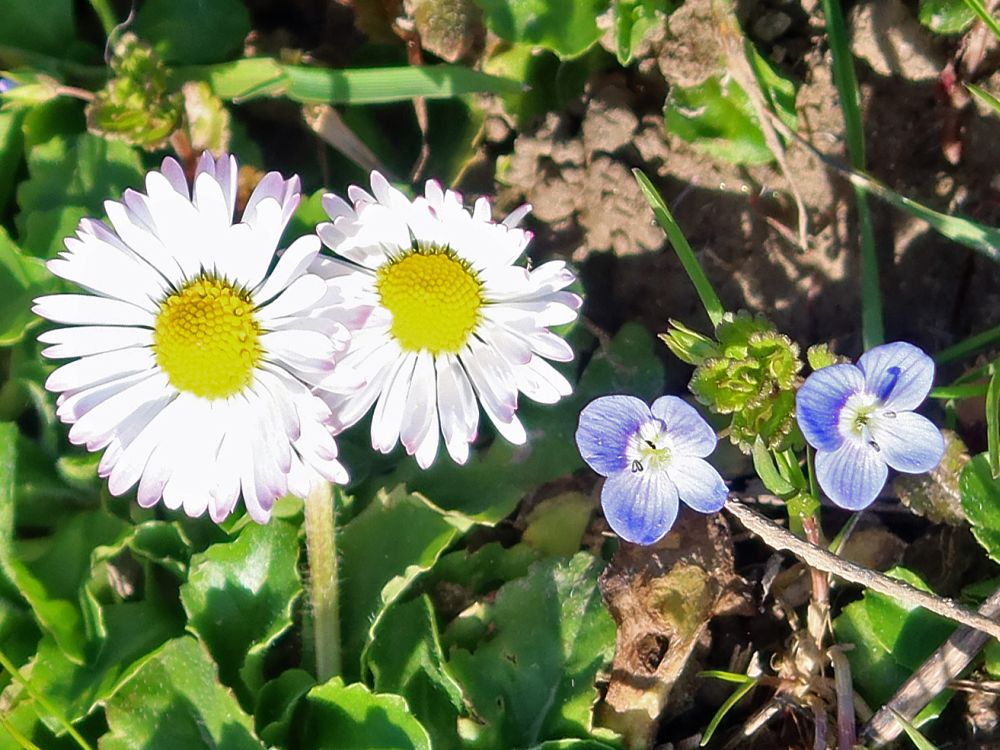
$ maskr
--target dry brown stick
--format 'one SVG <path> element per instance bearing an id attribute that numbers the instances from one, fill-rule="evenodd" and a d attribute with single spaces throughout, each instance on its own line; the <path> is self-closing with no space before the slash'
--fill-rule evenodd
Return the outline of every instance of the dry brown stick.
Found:
<path id="1" fill-rule="evenodd" d="M 730 501 L 724 506 L 745 528 L 758 536 L 773 549 L 789 551 L 805 563 L 846 581 L 857 584 L 881 593 L 907 605 L 921 607 L 959 624 L 974 628 L 1000 640 L 1000 623 L 963 607 L 951 599 L 939 597 L 842 558 L 824 549 L 799 538 L 738 502 Z"/>
<path id="2" fill-rule="evenodd" d="M 902 727 L 894 716 L 894 711 L 909 721 L 935 697 L 948 687 L 949 683 L 963 671 L 988 641 L 989 637 L 978 629 L 963 627 L 954 632 L 951 637 L 928 658 L 924 663 L 899 689 L 889 702 L 879 710 L 864 728 L 862 735 L 866 743 L 876 747 L 891 741 L 901 734 Z M 994 618 L 1000 615 L 1000 588 L 979 607 L 979 614 L 985 617 Z"/>
<path id="3" fill-rule="evenodd" d="M 854 706 L 854 694 L 850 666 L 842 646 L 835 645 L 829 649 L 829 655 L 834 669 L 837 706 L 838 750 L 852 750 L 855 746 L 856 734 L 856 725 Z"/>

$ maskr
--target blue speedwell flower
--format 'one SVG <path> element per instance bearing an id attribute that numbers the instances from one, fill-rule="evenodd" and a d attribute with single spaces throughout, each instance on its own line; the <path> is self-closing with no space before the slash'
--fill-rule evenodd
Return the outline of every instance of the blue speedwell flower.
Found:
<path id="1" fill-rule="evenodd" d="M 679 499 L 697 511 L 708 513 L 719 511 L 727 500 L 727 489 L 720 475 L 704 458 L 714 451 L 717 441 L 715 433 L 693 407 L 677 397 L 665 396 L 658 399 L 650 407 L 637 398 L 623 394 L 597 398 L 581 411 L 576 441 L 582 457 L 593 470 L 607 478 L 600 495 L 605 516 L 612 529 L 625 540 L 639 544 L 652 544 L 665 535 L 675 522 Z"/>
<path id="2" fill-rule="evenodd" d="M 905 473 L 922 473 L 936 467 L 944 454 L 944 440 L 939 430 L 927 419 L 913 412 L 926 398 L 934 378 L 934 362 L 922 350 L 906 342 L 894 342 L 873 348 L 862 356 L 856 365 L 846 364 L 828 366 L 811 374 L 796 395 L 798 424 L 805 438 L 816 450 L 815 466 L 817 479 L 822 489 L 837 505 L 858 511 L 873 502 L 886 481 L 889 467 Z"/>

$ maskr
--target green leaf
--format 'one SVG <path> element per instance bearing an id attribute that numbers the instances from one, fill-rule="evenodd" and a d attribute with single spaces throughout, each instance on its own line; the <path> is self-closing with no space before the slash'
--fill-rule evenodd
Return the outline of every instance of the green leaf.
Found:
<path id="1" fill-rule="evenodd" d="M 390 604 L 400 598 L 419 575 L 428 570 L 468 523 L 455 514 L 449 515 L 416 495 L 407 494 L 403 488 L 398 487 L 389 493 L 382 492 L 355 518 L 342 529 L 338 541 L 342 569 L 345 573 L 341 583 L 341 610 L 345 675 L 349 678 L 357 677 L 363 651 L 369 646 L 380 619 Z"/>
<path id="2" fill-rule="evenodd" d="M 755 470 L 766 488 L 780 497 L 788 497 L 804 488 L 798 488 L 782 475 L 764 441 L 758 436 L 752 447 L 751 453 Z"/>
<path id="3" fill-rule="evenodd" d="M 974 12 L 979 19 L 994 35 L 998 39 L 1000 39 L 1000 24 L 992 13 L 987 8 L 981 0 L 964 0 L 967 7 Z"/>
<path id="4" fill-rule="evenodd" d="M 962 509 L 972 528 L 973 535 L 993 560 L 1000 562 L 1000 479 L 994 478 L 991 467 L 988 454 L 984 453 L 972 458 L 966 465 L 961 474 L 959 481 Z"/>
<path id="5" fill-rule="evenodd" d="M 504 40 L 541 47 L 553 51 L 562 58 L 571 58 L 582 54 L 600 38 L 602 31 L 597 27 L 596 18 L 608 8 L 609 0 L 475 0 L 485 13 L 488 28 Z"/>
<path id="6" fill-rule="evenodd" d="M 592 496 L 576 492 L 568 492 L 544 500 L 533 508 L 527 518 L 527 524 L 522 537 L 524 543 L 546 556 L 570 556 L 580 550 L 584 533 L 595 510 L 595 502 Z"/>
<path id="7" fill-rule="evenodd" d="M 777 115 L 783 123 L 793 130 L 797 129 L 798 120 L 796 106 L 796 88 L 792 80 L 781 75 L 776 67 L 765 58 L 748 39 L 744 45 L 745 52 L 755 77 L 761 93 L 769 109 Z"/>
<path id="8" fill-rule="evenodd" d="M 966 83 L 965 86 L 972 94 L 991 109 L 995 114 L 1000 115 L 1000 100 L 984 89 L 971 83 Z"/>
<path id="9" fill-rule="evenodd" d="M 244 101 L 266 96 L 284 96 L 302 103 L 335 103 L 368 104 L 410 100 L 417 97 L 446 98 L 479 92 L 500 94 L 521 92 L 523 86 L 516 81 L 489 75 L 458 65 L 415 66 L 351 69 L 335 69 L 281 64 L 270 58 L 249 58 L 229 63 L 179 69 L 175 73 L 175 79 L 207 81 L 217 96 L 225 100 Z"/>
<path id="10" fill-rule="evenodd" d="M 216 544 L 192 558 L 188 580 L 181 588 L 181 599 L 188 616 L 190 629 L 202 638 L 218 664 L 222 683 L 235 688 L 244 685 L 254 694 L 263 684 L 263 660 L 268 647 L 292 625 L 293 608 L 302 591 L 302 585 L 298 570 L 299 554 L 299 531 L 296 525 L 276 518 L 268 525 L 248 524 L 235 540 Z"/>
<path id="11" fill-rule="evenodd" d="M 298 707 L 307 694 L 316 684 L 315 678 L 303 669 L 288 669 L 276 678 L 264 685 L 258 694 L 254 717 L 261 739 L 270 747 L 284 747 L 288 744 L 287 740 L 296 725 L 295 716 Z"/>
<path id="12" fill-rule="evenodd" d="M 597 582 L 603 563 L 582 552 L 569 560 L 546 559 L 533 565 L 527 577 L 502 585 L 493 602 L 483 606 L 483 617 L 491 636 L 472 651 L 454 648 L 450 663 L 484 725 L 476 747 L 529 747 L 545 740 L 572 737 L 589 738 L 593 731 L 591 708 L 598 696 L 594 683 L 597 673 L 606 667 L 613 653 L 616 627 L 603 605 Z"/>
<path id="13" fill-rule="evenodd" d="M 648 33 L 664 22 L 665 18 L 675 10 L 681 3 L 674 0 L 616 0 L 613 4 L 616 53 L 618 61 L 623 67 L 629 64 L 636 50 Z"/>
<path id="14" fill-rule="evenodd" d="M 976 14 L 963 0 L 920 0 L 918 15 L 919 22 L 938 34 L 961 34 L 975 21 Z"/>
<path id="15" fill-rule="evenodd" d="M 847 653 L 855 686 L 870 705 L 881 705 L 888 701 L 895 691 L 954 630 L 954 624 L 936 615 L 911 605 L 904 605 L 884 595 L 867 591 L 862 599 L 847 606 L 834 622 L 834 629 L 838 642 L 854 644 L 855 648 Z M 925 582 L 914 573 L 904 568 L 894 568 L 889 574 L 923 590 L 929 590 Z"/>
<path id="16" fill-rule="evenodd" d="M 377 626 L 372 646 L 366 654 L 366 662 L 373 676 L 374 689 L 379 692 L 394 693 L 404 697 L 412 713 L 433 736 L 435 750 L 456 750 L 461 747 L 457 727 L 458 716 L 465 713 L 462 690 L 446 665 L 432 602 L 428 597 L 422 596 L 408 602 L 395 604 L 389 607 Z"/>
<path id="17" fill-rule="evenodd" d="M 3 17 L 0 26 L 0 44 L 45 53 L 59 55 L 65 54 L 67 47 L 73 43 L 75 31 L 72 0 L 5 0 L 3 7 Z"/>
<path id="18" fill-rule="evenodd" d="M 28 156 L 29 178 L 18 188 L 18 203 L 21 210 L 16 219 L 23 248 L 31 254 L 41 257 L 51 257 L 62 250 L 62 240 L 71 233 L 80 217 L 86 215 L 103 216 L 103 201 L 117 199 L 126 187 L 134 187 L 141 184 L 144 172 L 138 154 L 124 143 L 107 141 L 94 135 L 84 134 L 73 138 L 54 137 L 32 148 Z"/>
<path id="19" fill-rule="evenodd" d="M 105 632 L 100 610 L 93 600 L 79 589 L 90 577 L 92 558 L 96 547 L 121 543 L 131 529 L 126 523 L 104 511 L 92 511 L 69 516 L 52 536 L 16 542 L 12 557 L 6 562 L 8 574 L 34 611 L 39 625 L 53 637 L 68 659 L 78 664 L 85 663 L 87 645 Z"/>
<path id="20" fill-rule="evenodd" d="M 901 714 L 890 707 L 889 709 L 897 721 L 902 727 L 907 736 L 918 750 L 938 750 L 938 748 L 919 732 L 914 725 Z"/>
<path id="21" fill-rule="evenodd" d="M 223 61 L 235 55 L 241 48 L 245 37 L 250 31 L 250 19 L 245 3 L 236 0 L 145 0 L 135 18 L 135 30 L 139 36 L 153 44 L 157 52 L 168 62 L 183 64 L 201 64 Z"/>
<path id="22" fill-rule="evenodd" d="M 325 747 L 340 750 L 371 750 L 376 747 L 397 750 L 431 750 L 431 743 L 427 732 L 412 715 L 404 699 L 398 695 L 372 693 L 361 683 L 346 685 L 338 677 L 325 684 L 314 688 L 309 692 L 307 702 L 308 709 L 301 728 L 302 746 L 313 748 Z"/>
<path id="23" fill-rule="evenodd" d="M 264 746 L 254 734 L 251 719 L 240 708 L 231 692 L 219 683 L 215 665 L 203 645 L 193 637 L 181 637 L 168 642 L 145 663 L 107 702 L 105 709 L 109 730 L 101 742 L 101 750 L 168 750 L 209 747 L 225 750 L 263 750 Z"/>
<path id="24" fill-rule="evenodd" d="M 675 86 L 671 88 L 664 106 L 667 132 L 682 139 L 713 158 L 739 165 L 769 164 L 774 158 L 767 144 L 748 96 L 734 79 L 715 75 L 696 85 L 688 87 Z"/>
<path id="25" fill-rule="evenodd" d="M 31 311 L 31 300 L 51 287 L 51 277 L 40 260 L 23 256 L 19 248 L 11 241 L 4 228 L 0 226 L 0 347 L 11 346 L 21 341 L 29 330 L 41 321 Z"/>

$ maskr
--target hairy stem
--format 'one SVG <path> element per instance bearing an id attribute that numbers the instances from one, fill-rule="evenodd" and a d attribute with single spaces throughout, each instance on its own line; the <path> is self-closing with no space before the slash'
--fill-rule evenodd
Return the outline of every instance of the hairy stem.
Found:
<path id="1" fill-rule="evenodd" d="M 318 480 L 305 500 L 305 527 L 309 572 L 309 593 L 312 612 L 315 649 L 316 675 L 319 682 L 324 683 L 341 672 L 340 620 L 339 613 L 339 587 L 334 503 L 330 483 Z"/>

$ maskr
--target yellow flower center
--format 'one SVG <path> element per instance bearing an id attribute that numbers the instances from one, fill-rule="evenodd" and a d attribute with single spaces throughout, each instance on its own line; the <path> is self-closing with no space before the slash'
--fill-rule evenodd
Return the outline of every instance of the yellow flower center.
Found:
<path id="1" fill-rule="evenodd" d="M 203 276 L 189 282 L 164 300 L 155 322 L 153 338 L 156 360 L 176 389 L 209 399 L 225 398 L 238 392 L 250 384 L 253 370 L 263 353 L 259 343 L 260 328 L 253 315 L 253 306 L 249 294 L 226 281 L 210 276 Z"/>
<path id="2" fill-rule="evenodd" d="M 484 303 L 481 281 L 468 264 L 457 257 L 450 248 L 433 247 L 416 249 L 383 265 L 377 272 L 376 287 L 382 303 L 392 314 L 391 332 L 403 349 L 409 351 L 427 350 L 434 354 L 460 352 L 479 321 L 480 310 Z"/>

